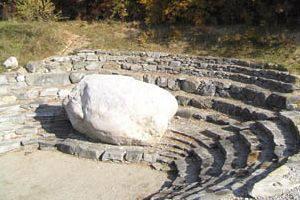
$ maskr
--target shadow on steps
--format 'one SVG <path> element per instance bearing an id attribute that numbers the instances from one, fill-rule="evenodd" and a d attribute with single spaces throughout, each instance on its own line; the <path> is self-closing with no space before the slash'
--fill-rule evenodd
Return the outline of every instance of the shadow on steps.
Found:
<path id="1" fill-rule="evenodd" d="M 43 130 L 46 134 L 47 135 L 51 136 L 51 134 L 57 138 L 62 139 L 66 139 L 68 138 L 82 140 L 86 141 L 90 141 L 90 139 L 85 136 L 74 129 L 73 128 L 71 123 L 68 118 L 67 114 L 64 109 L 62 105 L 55 105 L 41 104 L 36 108 L 35 112 L 35 116 L 34 119 L 40 123 Z"/>

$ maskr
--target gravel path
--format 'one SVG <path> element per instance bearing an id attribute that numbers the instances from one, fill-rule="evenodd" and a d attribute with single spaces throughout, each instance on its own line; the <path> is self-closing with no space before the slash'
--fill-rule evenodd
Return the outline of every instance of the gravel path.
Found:
<path id="1" fill-rule="evenodd" d="M 76 200 L 103 199 L 107 200 L 112 199 L 141 199 L 159 190 L 167 178 L 167 174 L 153 170 L 146 166 L 109 163 L 100 162 L 76 158 L 76 157 L 56 152 L 36 151 L 27 155 L 22 152 L 15 152 L 0 156 L 0 199 L 7 200 L 22 200 L 41 200 L 62 200 L 69 199 Z"/>

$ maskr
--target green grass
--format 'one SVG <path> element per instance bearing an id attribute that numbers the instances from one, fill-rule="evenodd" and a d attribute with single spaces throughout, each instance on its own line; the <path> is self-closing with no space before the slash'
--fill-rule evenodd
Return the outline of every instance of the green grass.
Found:
<path id="1" fill-rule="evenodd" d="M 63 47 L 64 41 L 62 37 L 58 31 L 59 25 L 55 23 L 41 23 L 35 22 L 21 23 L 13 21 L 0 21 L 0 61 L 2 64 L 4 60 L 10 56 L 16 56 L 18 59 L 20 64 L 23 65 L 30 60 L 36 60 L 44 58 L 53 54 L 59 49 Z"/>
<path id="2" fill-rule="evenodd" d="M 268 29 L 239 26 L 213 27 L 194 27 L 181 25 L 173 26 L 166 26 L 144 27 L 136 23 L 125 23 L 109 21 L 90 23 L 80 21 L 58 22 L 47 23 L 43 22 L 21 22 L 7 21 L 5 22 L 0 22 L 0 62 L 12 55 L 17 56 L 21 64 L 25 64 L 30 60 L 38 60 L 59 53 L 69 41 L 71 36 L 77 35 L 82 36 L 83 40 L 89 41 L 89 43 L 79 41 L 77 45 L 81 48 L 94 48 L 112 50 L 161 51 L 175 53 L 184 53 L 198 55 L 205 55 L 228 57 L 233 57 L 264 62 L 270 62 L 280 64 L 292 71 L 296 72 L 300 71 L 300 30 L 289 30 L 284 28 Z"/>

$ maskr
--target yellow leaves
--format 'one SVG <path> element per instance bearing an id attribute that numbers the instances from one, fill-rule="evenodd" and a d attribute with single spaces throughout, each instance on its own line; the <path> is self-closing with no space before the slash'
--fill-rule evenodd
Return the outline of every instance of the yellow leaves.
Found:
<path id="1" fill-rule="evenodd" d="M 58 14 L 54 14 L 55 7 L 51 0 L 18 0 L 16 3 L 17 14 L 21 19 L 28 20 L 54 20 L 58 18 Z"/>

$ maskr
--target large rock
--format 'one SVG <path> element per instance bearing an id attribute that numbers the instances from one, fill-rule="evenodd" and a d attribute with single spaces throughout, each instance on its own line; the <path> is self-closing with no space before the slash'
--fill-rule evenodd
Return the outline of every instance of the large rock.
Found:
<path id="1" fill-rule="evenodd" d="M 142 82 L 126 76 L 114 75 L 86 75 L 78 84 L 64 101 L 64 106 L 70 120 L 74 128 L 80 132 L 97 141 L 120 145 L 143 145 L 152 144 L 158 141 L 167 129 L 169 121 L 176 112 L 178 107 L 176 99 L 167 91 L 160 88 L 152 84 Z"/>

